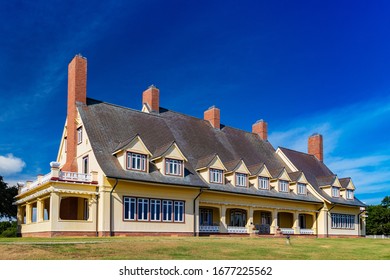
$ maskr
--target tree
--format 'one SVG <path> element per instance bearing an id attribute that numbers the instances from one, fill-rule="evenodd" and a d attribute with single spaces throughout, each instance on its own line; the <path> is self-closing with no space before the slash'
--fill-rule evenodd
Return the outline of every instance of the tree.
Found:
<path id="1" fill-rule="evenodd" d="M 373 206 L 368 206 L 367 211 L 368 216 L 366 220 L 366 235 L 390 235 L 390 197 L 386 196 L 379 205 Z"/>
<path id="2" fill-rule="evenodd" d="M 5 218 L 9 219 L 16 218 L 17 213 L 17 209 L 16 205 L 13 205 L 14 199 L 14 197 L 18 194 L 18 190 L 17 187 L 13 186 L 14 187 L 8 187 L 7 183 L 4 182 L 2 176 L 0 176 L 0 219 Z"/>

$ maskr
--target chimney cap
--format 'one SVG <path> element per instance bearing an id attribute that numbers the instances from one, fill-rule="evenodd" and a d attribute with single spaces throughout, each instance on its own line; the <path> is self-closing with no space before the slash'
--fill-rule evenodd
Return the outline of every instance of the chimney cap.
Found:
<path id="1" fill-rule="evenodd" d="M 262 119 L 260 119 L 256 121 L 255 124 L 263 122 L 266 122 Z"/>
<path id="2" fill-rule="evenodd" d="M 321 134 L 320 134 L 316 132 L 314 133 L 309 137 L 317 136 L 321 136 Z"/>
<path id="3" fill-rule="evenodd" d="M 147 88 L 150 89 L 157 89 L 157 87 L 153 84 L 152 84 Z"/>
<path id="4" fill-rule="evenodd" d="M 218 108 L 214 105 L 213 105 L 209 107 L 208 110 L 212 109 L 216 109 Z"/>

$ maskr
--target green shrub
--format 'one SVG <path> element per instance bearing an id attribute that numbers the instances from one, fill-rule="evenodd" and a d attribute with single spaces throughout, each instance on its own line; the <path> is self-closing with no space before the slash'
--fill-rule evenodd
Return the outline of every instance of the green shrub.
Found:
<path id="1" fill-rule="evenodd" d="M 4 222 L 0 222 L 0 237 L 16 237 L 17 235 L 17 225 L 16 221 L 11 222 L 7 221 L 2 221 Z"/>

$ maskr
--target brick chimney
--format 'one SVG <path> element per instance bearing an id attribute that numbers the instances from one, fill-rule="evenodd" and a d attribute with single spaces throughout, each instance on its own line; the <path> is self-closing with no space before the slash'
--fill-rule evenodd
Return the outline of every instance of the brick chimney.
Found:
<path id="1" fill-rule="evenodd" d="M 316 158 L 322 162 L 323 160 L 323 138 L 321 134 L 316 133 L 312 135 L 311 135 L 308 140 L 308 153 L 315 156 Z"/>
<path id="2" fill-rule="evenodd" d="M 143 92 L 142 98 L 142 102 L 143 104 L 147 104 L 149 108 L 152 112 L 159 112 L 159 89 L 157 88 L 153 85 L 151 85 L 148 89 Z"/>
<path id="3" fill-rule="evenodd" d="M 252 125 L 252 133 L 255 133 L 259 135 L 262 140 L 267 140 L 268 136 L 267 127 L 267 122 L 261 119 L 262 120 L 255 121 L 257 122 Z"/>
<path id="4" fill-rule="evenodd" d="M 213 106 L 204 112 L 204 120 L 205 120 L 209 121 L 211 125 L 215 128 L 220 129 L 220 109 L 219 109 L 214 106 Z"/>
<path id="5" fill-rule="evenodd" d="M 76 121 L 77 117 L 77 108 L 76 103 L 86 104 L 86 94 L 87 72 L 87 59 L 80 55 L 76 55 L 73 59 L 68 66 L 68 93 L 67 116 L 67 147 L 66 162 L 62 169 L 65 171 L 78 172 L 77 159 L 77 125 Z"/>

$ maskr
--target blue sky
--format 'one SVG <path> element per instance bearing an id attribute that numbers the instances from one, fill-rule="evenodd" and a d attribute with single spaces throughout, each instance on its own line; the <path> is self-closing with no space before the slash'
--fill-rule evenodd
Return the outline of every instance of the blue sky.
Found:
<path id="1" fill-rule="evenodd" d="M 160 106 L 201 118 L 205 109 L 215 104 L 221 110 L 221 123 L 249 131 L 256 120 L 263 119 L 268 122 L 269 140 L 276 147 L 281 146 L 307 152 L 307 137 L 316 132 L 323 133 L 325 162 L 340 177 L 351 177 L 357 188 L 357 197 L 369 204 L 378 204 L 390 191 L 390 22 L 388 1 L 261 1 L 164 1 L 0 1 L 0 33 L 2 37 L 0 48 L 0 174 L 9 184 L 34 178 L 38 174 L 49 173 L 49 162 L 55 160 L 66 116 L 67 65 L 78 52 L 88 58 L 88 76 L 87 95 L 92 98 L 141 110 L 141 94 L 151 83 L 160 88 Z"/>

